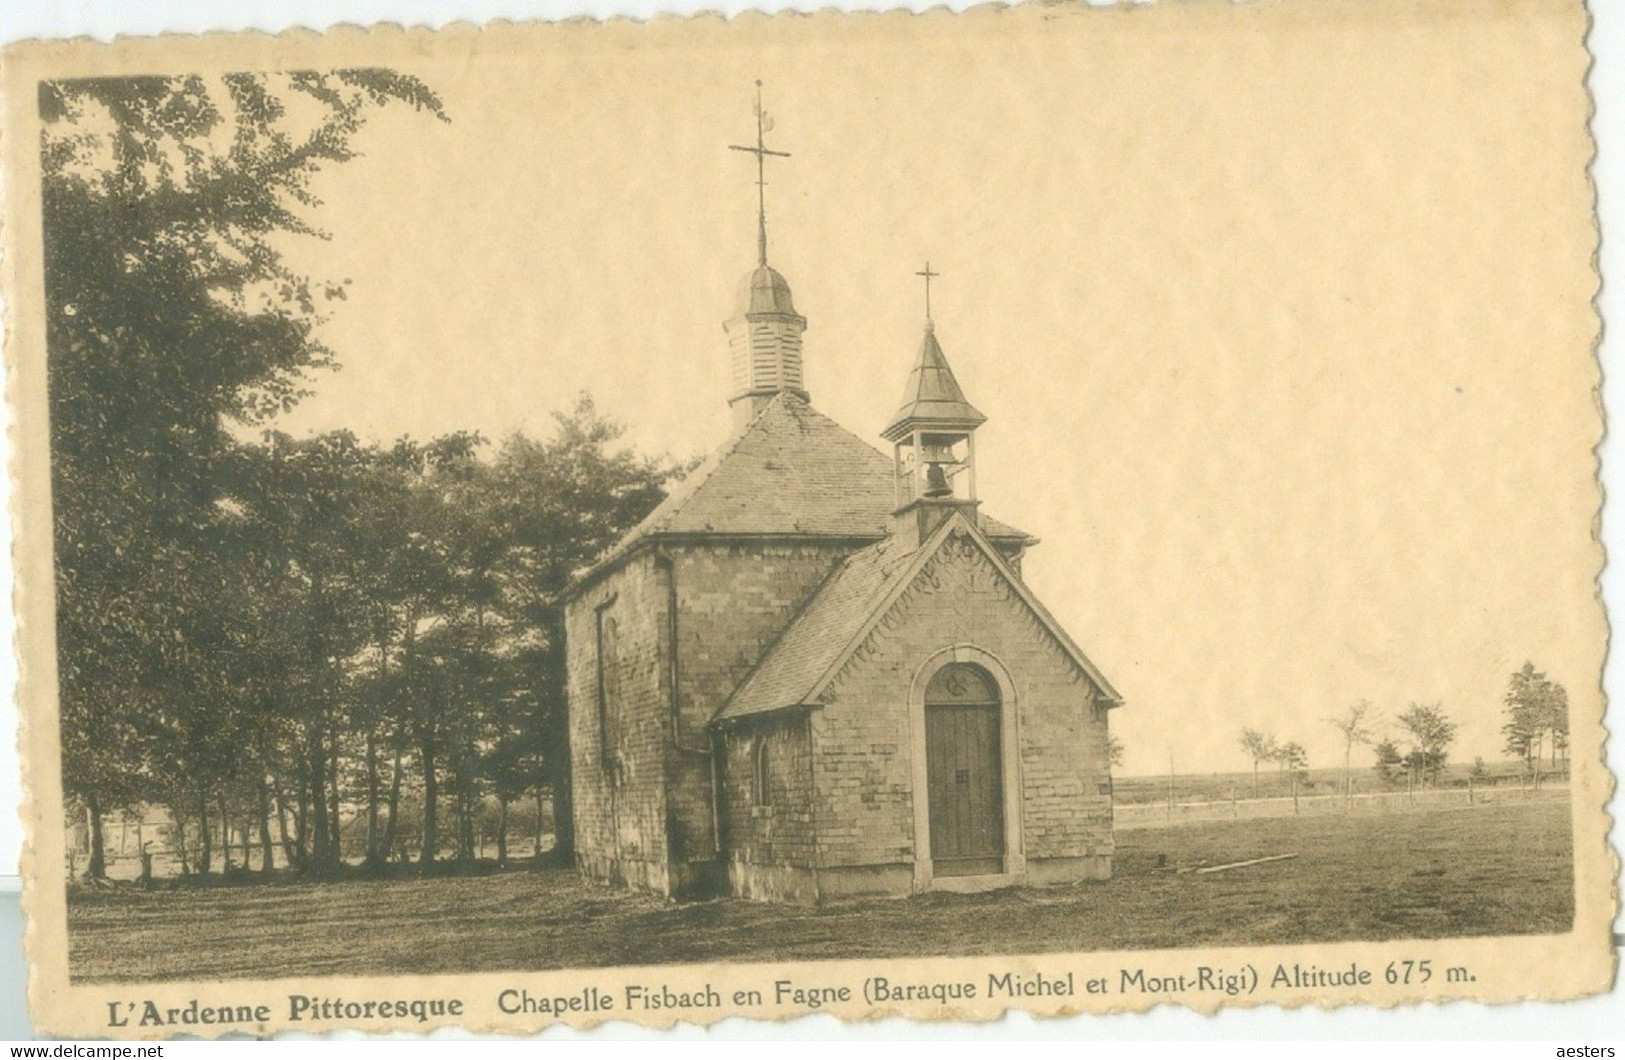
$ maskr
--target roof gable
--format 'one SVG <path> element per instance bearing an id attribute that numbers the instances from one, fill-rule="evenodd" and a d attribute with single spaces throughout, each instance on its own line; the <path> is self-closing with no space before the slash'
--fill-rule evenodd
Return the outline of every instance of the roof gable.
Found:
<path id="1" fill-rule="evenodd" d="M 890 534 L 895 503 L 893 459 L 792 394 L 782 393 L 675 487 L 662 503 L 595 563 L 588 577 L 630 552 L 642 540 L 663 535 L 811 536 L 854 539 L 881 538 Z M 1033 540 L 1023 532 L 982 515 L 983 531 L 996 538 Z"/>
<path id="2" fill-rule="evenodd" d="M 1112 705 L 1121 704 L 1121 696 L 1041 604 L 987 539 L 962 513 L 955 513 L 918 549 L 908 553 L 892 538 L 850 555 L 829 577 L 714 718 L 719 721 L 815 703 L 855 652 L 929 562 L 958 531 L 970 539 L 1072 661 Z"/>

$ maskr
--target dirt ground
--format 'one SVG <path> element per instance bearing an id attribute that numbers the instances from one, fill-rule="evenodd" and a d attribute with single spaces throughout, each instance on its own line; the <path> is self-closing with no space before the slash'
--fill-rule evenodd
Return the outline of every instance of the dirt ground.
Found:
<path id="1" fill-rule="evenodd" d="M 808 908 L 725 899 L 680 905 L 584 882 L 564 870 L 416 881 L 277 882 L 144 893 L 130 887 L 73 893 L 69 903 L 70 963 L 76 981 L 443 973 L 719 961 L 801 960 L 1048 952 L 1555 933 L 1570 929 L 1573 913 L 1571 832 L 1567 802 L 1552 801 L 1373 816 L 1282 818 L 1119 832 L 1115 879 L 1056 888 L 853 901 Z M 1298 853 L 1296 859 L 1205 875 L 1176 873 L 1171 867 L 1228 862 L 1282 853 Z"/>

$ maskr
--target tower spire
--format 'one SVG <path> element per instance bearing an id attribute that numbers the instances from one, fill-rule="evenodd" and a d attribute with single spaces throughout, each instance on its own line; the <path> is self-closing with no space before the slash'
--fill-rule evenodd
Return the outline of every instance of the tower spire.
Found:
<path id="1" fill-rule="evenodd" d="M 765 160 L 768 156 L 790 158 L 790 153 L 768 149 L 765 145 L 765 134 L 773 128 L 772 118 L 765 112 L 762 102 L 762 82 L 759 78 L 756 82 L 757 91 L 754 111 L 757 121 L 757 138 L 754 146 L 729 145 L 730 149 L 756 155 L 758 165 L 758 177 L 757 181 L 759 206 L 758 217 L 758 264 L 765 266 L 767 262 L 767 245 L 765 211 Z"/>
<path id="2" fill-rule="evenodd" d="M 976 480 L 975 431 L 987 418 L 967 400 L 938 341 L 930 314 L 929 283 L 937 274 L 928 265 L 918 273 L 926 282 L 927 314 L 920 348 L 905 388 L 902 403 L 881 434 L 894 447 L 894 479 L 898 538 L 916 548 L 953 509 L 964 510 L 972 517 L 977 503 Z"/>
<path id="3" fill-rule="evenodd" d="M 768 148 L 764 138 L 774 125 L 762 104 L 762 82 L 758 79 L 755 109 L 757 137 L 754 145 L 729 145 L 730 149 L 756 155 L 758 198 L 758 264 L 740 285 L 737 314 L 724 323 L 730 349 L 732 384 L 729 397 L 738 424 L 748 423 L 768 403 L 783 394 L 807 401 L 802 369 L 802 335 L 808 323 L 795 309 L 789 285 L 783 276 L 767 264 L 767 243 L 765 197 L 765 165 L 767 157 L 788 158 L 789 153 Z"/>

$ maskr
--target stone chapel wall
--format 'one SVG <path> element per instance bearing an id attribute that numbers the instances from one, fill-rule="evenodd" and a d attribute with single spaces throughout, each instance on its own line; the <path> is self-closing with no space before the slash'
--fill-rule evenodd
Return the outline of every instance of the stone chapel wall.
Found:
<path id="1" fill-rule="evenodd" d="M 1066 654 L 967 536 L 951 538 L 874 630 L 831 687 L 826 705 L 812 714 L 819 864 L 825 868 L 912 862 L 915 857 L 909 695 L 916 672 L 933 653 L 956 644 L 970 644 L 1000 659 L 1016 684 L 1025 854 L 1034 879 L 1045 878 L 1043 859 L 1059 864 L 1088 858 L 1091 876 L 1107 872 L 1113 848 L 1105 713 L 1094 708 L 1094 690 Z"/>
<path id="2" fill-rule="evenodd" d="M 740 543 L 669 547 L 678 604 L 676 627 L 679 733 L 668 754 L 668 826 L 673 862 L 695 867 L 684 875 L 699 876 L 701 862 L 715 863 L 717 852 L 711 791 L 711 761 L 702 751 L 711 747 L 710 721 L 848 549 L 842 545 Z"/>
<path id="3" fill-rule="evenodd" d="M 708 724 L 797 613 L 854 545 L 843 543 L 802 543 L 770 544 L 755 542 L 671 547 L 679 602 L 678 631 L 678 698 L 684 742 L 701 743 L 708 739 Z"/>
<path id="4" fill-rule="evenodd" d="M 818 898 L 814 873 L 815 853 L 812 744 L 806 711 L 786 711 L 731 726 L 719 742 L 724 757 L 719 770 L 723 795 L 719 807 L 731 893 L 748 898 L 810 902 Z M 765 771 L 758 769 L 758 749 L 766 756 Z"/>
<path id="5" fill-rule="evenodd" d="M 666 612 L 663 582 L 650 555 L 636 557 L 568 604 L 566 611 L 567 692 L 569 710 L 574 818 L 578 868 L 588 877 L 669 893 L 664 759 L 667 725 L 660 652 Z M 607 732 L 600 733 L 598 657 L 600 611 L 605 625 L 603 669 Z"/>

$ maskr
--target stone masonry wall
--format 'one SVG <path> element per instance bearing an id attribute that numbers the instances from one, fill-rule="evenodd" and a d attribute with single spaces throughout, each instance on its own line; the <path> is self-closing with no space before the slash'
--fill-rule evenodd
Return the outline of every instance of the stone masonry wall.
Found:
<path id="1" fill-rule="evenodd" d="M 720 811 L 726 855 L 736 866 L 732 876 L 739 878 L 738 866 L 810 869 L 815 865 L 814 808 L 811 784 L 813 765 L 809 720 L 805 711 L 787 711 L 731 726 L 719 742 L 724 756 L 720 771 L 723 796 Z M 757 792 L 756 753 L 759 742 L 767 756 L 767 792 Z"/>
<path id="2" fill-rule="evenodd" d="M 669 550 L 678 598 L 676 682 L 682 746 L 707 749 L 712 741 L 708 723 L 849 548 L 840 544 L 744 545 L 673 546 Z M 703 756 L 673 748 L 669 761 L 668 811 L 671 821 L 672 857 L 681 862 L 715 857 L 709 763 Z"/>
<path id="3" fill-rule="evenodd" d="M 684 742 L 699 744 L 707 740 L 710 721 L 795 615 L 853 546 L 842 544 L 772 544 L 754 543 L 671 547 L 678 595 L 678 698 Z"/>
<path id="4" fill-rule="evenodd" d="M 671 546 L 660 559 L 652 550 L 636 557 L 567 607 L 566 632 L 578 864 L 588 876 L 643 886 L 665 893 L 702 884 L 718 853 L 711 787 L 711 718 L 850 547 L 838 544 L 772 544 Z M 613 631 L 605 664 L 612 764 L 604 765 L 597 710 L 596 609 L 613 596 L 614 602 L 603 612 Z M 676 668 L 671 667 L 671 590 L 676 587 Z M 675 678 L 679 722 L 671 717 L 671 687 Z"/>
<path id="5" fill-rule="evenodd" d="M 573 800 L 578 866 L 588 877 L 669 893 L 664 758 L 667 728 L 661 659 L 666 615 L 664 582 L 649 553 L 634 559 L 567 606 L 565 619 Z M 604 676 L 606 732 L 600 733 L 597 616 L 601 608 L 604 618 Z"/>
<path id="6" fill-rule="evenodd" d="M 909 695 L 915 672 L 935 651 L 961 643 L 975 646 L 1002 660 L 1017 688 L 1020 778 L 1005 777 L 1005 784 L 1022 784 L 1024 851 L 1027 859 L 1111 856 L 1112 842 L 1105 712 L 1094 708 L 1095 689 L 967 535 L 954 535 L 877 626 L 832 685 L 826 705 L 812 714 L 819 865 L 829 867 L 913 861 L 914 851 Z"/>

